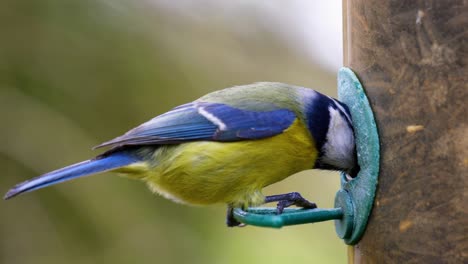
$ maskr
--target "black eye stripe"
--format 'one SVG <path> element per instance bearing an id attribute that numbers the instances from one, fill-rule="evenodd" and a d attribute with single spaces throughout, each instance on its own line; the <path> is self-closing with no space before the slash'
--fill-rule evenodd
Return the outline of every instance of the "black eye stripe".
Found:
<path id="1" fill-rule="evenodd" d="M 351 128 L 352 126 L 352 122 L 350 114 L 348 109 L 347 106 L 336 100 L 332 98 L 329 98 L 333 101 L 334 105 L 333 108 L 339 110 L 341 116 L 345 118 L 347 120 L 348 126 L 349 124 Z"/>

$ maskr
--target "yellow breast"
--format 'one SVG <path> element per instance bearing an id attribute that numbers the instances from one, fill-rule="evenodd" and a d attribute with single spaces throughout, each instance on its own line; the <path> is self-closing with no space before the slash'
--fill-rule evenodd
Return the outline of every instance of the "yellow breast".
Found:
<path id="1" fill-rule="evenodd" d="M 153 157 L 155 162 L 151 169 L 144 174 L 144 179 L 152 190 L 176 201 L 192 204 L 228 203 L 235 206 L 256 205 L 263 203 L 264 198 L 260 190 L 266 186 L 284 179 L 297 172 L 312 168 L 317 156 L 317 150 L 308 130 L 302 122 L 296 120 L 287 130 L 276 136 L 259 140 L 250 140 L 224 143 L 207 141 L 186 143 L 178 145 L 164 146 L 157 149 Z"/>

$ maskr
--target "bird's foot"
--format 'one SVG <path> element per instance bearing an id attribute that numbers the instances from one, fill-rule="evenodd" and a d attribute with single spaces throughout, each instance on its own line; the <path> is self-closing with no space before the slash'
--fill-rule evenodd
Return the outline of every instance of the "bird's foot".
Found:
<path id="1" fill-rule="evenodd" d="M 242 223 L 241 223 L 234 218 L 233 211 L 234 210 L 233 207 L 228 206 L 226 218 L 226 225 L 229 227 L 243 227 L 246 225 Z"/>
<path id="2" fill-rule="evenodd" d="M 277 214 L 281 214 L 285 208 L 295 205 L 302 208 L 311 209 L 317 208 L 316 204 L 309 201 L 304 198 L 297 192 L 293 192 L 289 193 L 269 196 L 265 196 L 265 203 L 276 202 L 278 202 L 277 207 Z"/>

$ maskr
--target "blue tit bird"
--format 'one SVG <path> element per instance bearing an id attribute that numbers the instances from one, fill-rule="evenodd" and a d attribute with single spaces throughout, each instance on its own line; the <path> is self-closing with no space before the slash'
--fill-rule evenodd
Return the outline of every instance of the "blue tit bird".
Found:
<path id="1" fill-rule="evenodd" d="M 351 115 L 345 104 L 311 89 L 280 83 L 262 82 L 220 90 L 204 96 L 190 103 L 179 106 L 144 123 L 121 136 L 101 144 L 95 148 L 110 147 L 110 149 L 92 159 L 50 172 L 17 185 L 7 192 L 4 198 L 8 199 L 20 194 L 76 178 L 108 171 L 119 173 L 131 178 L 144 181 L 152 191 L 174 201 L 187 204 L 204 205 L 221 203 L 228 204 L 227 226 L 240 225 L 232 216 L 232 208 L 253 206 L 276 201 L 279 214 L 286 207 L 294 205 L 306 208 L 316 208 L 315 204 L 306 200 L 297 192 L 268 196 L 262 195 L 262 188 L 282 180 L 295 173 L 312 168 L 342 171 L 351 176 L 357 175 L 358 168 Z"/>

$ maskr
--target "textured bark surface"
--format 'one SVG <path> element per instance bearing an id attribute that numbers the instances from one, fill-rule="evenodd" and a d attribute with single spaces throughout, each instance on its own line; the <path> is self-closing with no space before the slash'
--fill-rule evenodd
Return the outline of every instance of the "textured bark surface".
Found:
<path id="1" fill-rule="evenodd" d="M 381 140 L 381 170 L 376 200 L 366 232 L 362 240 L 350 251 L 355 263 L 468 263 L 468 110 L 468 68 L 468 2 L 463 0 L 423 1 L 344 0 L 345 46 L 345 65 L 354 70 L 362 81 L 374 110 Z"/>

